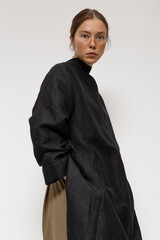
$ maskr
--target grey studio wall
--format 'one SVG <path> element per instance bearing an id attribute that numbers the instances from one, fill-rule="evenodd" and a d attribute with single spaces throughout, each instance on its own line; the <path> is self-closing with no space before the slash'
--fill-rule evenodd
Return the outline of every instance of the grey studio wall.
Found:
<path id="1" fill-rule="evenodd" d="M 108 21 L 110 28 L 111 47 L 105 51 L 102 58 L 92 68 L 91 75 L 95 78 L 101 93 L 104 98 L 121 151 L 127 175 L 134 194 L 135 206 L 142 233 L 145 240 L 157 240 L 160 234 L 159 221 L 160 210 L 159 206 L 160 198 L 159 184 L 160 180 L 159 170 L 160 164 L 159 142 L 160 130 L 160 91 L 160 17 L 159 13 L 160 5 L 159 0 L 137 0 L 133 1 L 129 0 L 107 0 L 91 1 L 87 0 L 75 1 L 71 0 L 67 1 L 57 0 L 47 1 L 37 0 L 19 1 L 0 0 L 0 30 L 1 34 L 0 43 L 0 77 L 1 85 L 0 89 L 1 129 L 1 162 L 0 187 L 1 191 L 0 206 L 0 235 L 3 240 L 28 240 L 42 239 L 42 231 L 41 226 L 43 201 L 46 187 L 41 170 L 33 155 L 32 146 L 30 137 L 28 120 L 42 80 L 51 67 L 56 63 L 68 60 L 73 54 L 69 49 L 69 29 L 73 16 L 84 8 L 94 8 L 102 12 Z"/>

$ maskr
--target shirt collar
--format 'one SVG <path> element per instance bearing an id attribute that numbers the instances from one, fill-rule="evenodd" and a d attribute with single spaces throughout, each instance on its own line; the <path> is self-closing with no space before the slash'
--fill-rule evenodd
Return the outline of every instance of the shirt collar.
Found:
<path id="1" fill-rule="evenodd" d="M 87 64 L 79 58 L 77 57 L 71 59 L 68 61 L 72 61 L 76 63 L 77 65 L 78 66 L 83 70 L 89 74 L 90 70 L 91 72 L 92 67 Z"/>

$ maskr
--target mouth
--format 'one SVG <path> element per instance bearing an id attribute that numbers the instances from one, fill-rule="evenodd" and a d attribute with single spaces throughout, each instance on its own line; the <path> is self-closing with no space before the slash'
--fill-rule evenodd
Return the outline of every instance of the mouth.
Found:
<path id="1" fill-rule="evenodd" d="M 90 52 L 86 54 L 89 56 L 96 56 L 98 55 L 94 52 Z"/>

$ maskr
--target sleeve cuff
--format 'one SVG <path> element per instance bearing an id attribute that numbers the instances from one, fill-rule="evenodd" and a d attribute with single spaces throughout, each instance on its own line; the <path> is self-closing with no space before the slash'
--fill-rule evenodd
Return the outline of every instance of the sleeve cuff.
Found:
<path id="1" fill-rule="evenodd" d="M 48 185 L 54 182 L 55 182 L 64 176 L 67 175 L 67 171 L 68 157 L 63 157 L 65 158 L 62 158 L 56 161 L 52 161 L 46 164 L 42 167 L 43 174 L 44 176 L 45 184 Z"/>

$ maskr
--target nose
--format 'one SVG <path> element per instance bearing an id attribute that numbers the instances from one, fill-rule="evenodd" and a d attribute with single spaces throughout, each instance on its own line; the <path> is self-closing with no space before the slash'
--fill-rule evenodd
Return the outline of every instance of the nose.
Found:
<path id="1" fill-rule="evenodd" d="M 97 48 L 96 47 L 95 39 L 96 38 L 92 37 L 90 42 L 90 46 L 89 47 L 93 49 Z"/>

